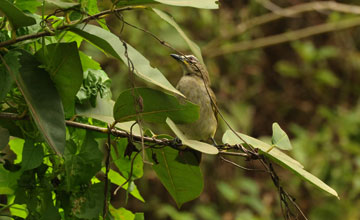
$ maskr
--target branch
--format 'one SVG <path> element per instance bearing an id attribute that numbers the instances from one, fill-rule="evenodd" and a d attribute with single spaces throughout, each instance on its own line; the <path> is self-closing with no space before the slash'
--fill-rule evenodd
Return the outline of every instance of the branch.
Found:
<path id="1" fill-rule="evenodd" d="M 326 1 L 322 2 L 313 2 L 301 4 L 286 8 L 277 10 L 274 12 L 262 15 L 245 21 L 241 23 L 235 28 L 233 32 L 229 32 L 229 33 L 213 40 L 207 45 L 203 49 L 203 51 L 209 51 L 212 47 L 216 51 L 217 47 L 225 40 L 230 39 L 235 36 L 243 33 L 254 27 L 268 23 L 273 21 L 278 20 L 284 17 L 291 17 L 305 12 L 316 11 L 321 11 L 328 10 L 346 13 L 353 14 L 360 14 L 360 6 L 344 4 L 336 2 L 330 1 Z M 211 56 L 211 54 L 208 55 Z"/>
<path id="2" fill-rule="evenodd" d="M 278 44 L 296 40 L 312 36 L 329 32 L 337 31 L 353 27 L 360 25 L 360 17 L 355 17 L 357 18 L 343 20 L 343 21 L 328 23 L 305 28 L 299 30 L 291 31 L 276 35 L 261 38 L 249 41 L 241 42 L 228 45 L 221 48 L 215 48 L 210 50 L 204 51 L 209 57 L 214 57 L 222 55 L 248 50 L 260 48 Z"/>
<path id="3" fill-rule="evenodd" d="M 116 137 L 130 138 L 131 137 L 133 141 L 140 142 L 142 141 L 142 137 L 145 143 L 149 144 L 149 143 L 157 145 L 166 146 L 172 147 L 179 150 L 179 144 L 174 144 L 173 140 L 163 139 L 157 139 L 157 138 L 141 136 L 129 133 L 115 128 L 107 128 L 90 125 L 77 122 L 68 120 L 66 120 L 66 125 L 72 127 L 83 129 L 96 132 L 107 134 L 109 133 L 109 129 L 111 134 Z M 241 152 L 231 152 L 223 150 L 218 154 L 242 157 L 253 160 L 258 159 L 257 155 L 248 151 L 243 153 Z M 0 112 L 0 118 L 14 120 L 25 120 L 29 117 L 23 117 L 19 115 L 14 113 Z M 244 150 L 241 148 L 237 145 L 227 145 L 225 150 Z"/>
<path id="4" fill-rule="evenodd" d="M 15 44 L 16 43 L 21 42 L 27 40 L 34 39 L 46 36 L 52 36 L 56 35 L 56 32 L 64 30 L 70 27 L 72 25 L 70 24 L 66 25 L 64 25 L 55 29 L 52 29 L 49 31 L 38 32 L 38 33 L 20 36 L 15 39 L 8 40 L 6 41 L 0 42 L 0 47 L 3 47 Z M 106 10 L 94 15 L 84 18 L 81 22 L 77 21 L 76 21 L 71 24 L 87 23 L 93 20 L 95 20 L 107 15 L 114 13 L 116 13 L 127 10 L 139 9 L 143 9 L 147 7 L 143 6 L 128 6 L 126 7 L 120 8 L 112 10 Z"/>

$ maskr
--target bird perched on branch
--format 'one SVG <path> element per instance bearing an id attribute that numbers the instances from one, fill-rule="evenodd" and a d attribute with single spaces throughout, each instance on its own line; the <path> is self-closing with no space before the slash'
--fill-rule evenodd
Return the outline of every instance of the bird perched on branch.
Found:
<path id="1" fill-rule="evenodd" d="M 213 92 L 210 87 L 210 82 L 209 75 L 205 67 L 195 56 L 191 55 L 186 55 L 184 56 L 175 54 L 171 54 L 172 57 L 179 62 L 181 66 L 183 71 L 183 75 L 179 81 L 176 87 L 180 92 L 186 96 L 186 99 L 200 106 L 200 118 L 196 122 L 188 124 L 180 125 L 178 126 L 187 138 L 192 139 L 206 141 L 210 139 L 214 142 L 214 137 L 217 127 L 217 112 L 215 107 L 216 103 L 216 98 Z"/>

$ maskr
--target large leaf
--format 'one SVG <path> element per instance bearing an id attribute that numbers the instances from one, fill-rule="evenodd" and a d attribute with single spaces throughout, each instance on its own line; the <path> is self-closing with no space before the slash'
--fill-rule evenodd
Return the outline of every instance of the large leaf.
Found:
<path id="1" fill-rule="evenodd" d="M 264 155 L 268 157 L 272 160 L 285 168 L 290 170 L 299 176 L 303 179 L 311 183 L 316 186 L 320 189 L 333 195 L 339 198 L 337 192 L 333 189 L 320 180 L 320 179 L 303 169 L 303 167 L 300 163 L 283 153 L 279 150 L 275 148 L 268 152 L 267 151 L 272 148 L 271 145 L 246 135 L 240 133 L 236 133 L 249 144 L 255 148 L 259 149 L 259 153 Z M 223 143 L 231 144 L 232 145 L 237 144 L 241 144 L 244 142 L 238 138 L 232 131 L 228 130 L 223 134 Z"/>
<path id="2" fill-rule="evenodd" d="M 167 22 L 177 30 L 177 31 L 180 35 L 185 41 L 186 42 L 193 53 L 199 60 L 200 62 L 204 63 L 203 60 L 201 52 L 200 47 L 191 40 L 189 39 L 185 33 L 175 21 L 171 16 L 164 12 L 160 10 L 153 8 L 153 11 L 161 18 Z"/>
<path id="3" fill-rule="evenodd" d="M 137 88 L 135 89 L 130 89 L 125 91 L 120 94 L 115 104 L 114 109 L 114 116 L 115 120 L 120 122 L 127 121 L 136 120 L 137 114 L 136 108 L 138 108 L 138 113 L 143 120 L 150 122 L 158 123 L 165 122 L 167 116 L 177 123 L 188 123 L 196 121 L 199 117 L 199 106 L 196 105 L 186 100 L 182 105 L 175 96 L 169 95 L 161 91 L 156 90 L 148 88 Z M 140 104 L 143 107 L 139 107 Z"/>
<path id="4" fill-rule="evenodd" d="M 33 169 L 41 165 L 43 161 L 44 154 L 42 146 L 40 144 L 36 144 L 36 146 L 33 141 L 29 140 L 26 140 L 23 148 L 22 155 L 22 170 L 28 170 Z"/>
<path id="5" fill-rule="evenodd" d="M 143 162 L 141 156 L 138 155 L 138 153 L 136 157 L 136 152 L 130 152 L 134 150 L 131 147 L 137 148 L 133 145 L 129 145 L 127 138 L 122 138 L 116 142 L 117 143 L 113 145 L 114 149 L 114 150 L 111 151 L 111 157 L 113 160 L 113 162 L 120 171 L 122 175 L 126 178 L 129 178 L 130 173 L 132 174 L 131 179 L 132 180 L 138 179 L 142 177 L 143 175 Z"/>
<path id="6" fill-rule="evenodd" d="M 203 179 L 201 171 L 198 165 L 198 160 L 194 153 L 190 151 L 183 151 L 181 152 L 170 147 L 164 147 L 158 149 L 156 148 L 148 149 L 147 152 L 153 163 L 154 163 L 153 168 L 157 175 L 160 180 L 175 201 L 178 207 L 180 207 L 186 202 L 194 199 L 199 196 L 203 189 Z M 158 138 L 169 138 L 168 136 L 162 135 Z"/>
<path id="7" fill-rule="evenodd" d="M 15 6 L 24 11 L 25 10 L 26 10 L 32 13 L 36 12 L 37 8 L 43 4 L 40 1 L 36 0 L 16 0 L 15 5 Z"/>
<path id="8" fill-rule="evenodd" d="M 77 47 L 75 42 L 70 43 L 57 43 L 48 45 L 37 52 L 35 56 L 44 64 L 45 68 L 49 73 L 60 95 L 64 108 L 66 117 L 70 117 L 74 115 L 75 97 L 82 83 L 83 79 L 83 72 L 81 63 Z"/>
<path id="9" fill-rule="evenodd" d="M 196 0 L 192 1 L 186 0 L 134 0 L 132 1 L 118 1 L 117 5 L 119 6 L 138 5 L 150 4 L 159 3 L 171 5 L 176 6 L 185 6 L 198 8 L 209 9 L 219 9 L 218 0 Z"/>
<path id="10" fill-rule="evenodd" d="M 71 191 L 71 187 L 83 184 L 87 184 L 91 179 L 101 168 L 101 164 L 103 157 L 103 153 L 99 150 L 98 145 L 94 138 L 94 134 L 87 130 L 83 143 L 80 148 L 80 150 L 73 140 L 68 140 L 64 156 L 65 160 L 66 182 L 67 190 Z"/>
<path id="11" fill-rule="evenodd" d="M 39 67 L 40 63 L 36 59 L 36 58 L 29 53 L 23 50 L 10 51 L 5 57 L 5 64 L 25 99 L 34 120 L 39 130 L 42 134 L 48 144 L 54 151 L 60 155 L 64 152 L 65 144 L 65 124 L 63 108 L 60 97 L 48 73 Z"/>
<path id="12" fill-rule="evenodd" d="M 8 145 L 9 141 L 9 139 L 10 135 L 8 130 L 4 128 L 0 127 L 0 151 Z"/>
<path id="13" fill-rule="evenodd" d="M 83 198 L 83 202 L 78 202 L 78 209 L 74 211 L 74 215 L 79 218 L 82 219 L 99 219 L 100 214 L 102 214 L 104 203 L 104 182 L 100 182 L 92 185 L 86 191 L 82 196 L 81 194 L 81 198 Z M 75 197 L 72 202 L 74 205 L 79 198 Z"/>
<path id="14" fill-rule="evenodd" d="M 35 24 L 36 24 L 36 20 L 32 17 L 27 15 L 24 13 L 12 3 L 7 0 L 0 0 L 0 9 L 6 16 L 9 20 L 13 28 L 16 29 L 22 27 L 29 26 Z"/>
<path id="15" fill-rule="evenodd" d="M 59 8 L 63 9 L 67 9 L 75 7 L 80 6 L 80 3 L 65 2 L 60 0 L 45 0 L 47 4 L 53 5 Z"/>
<path id="16" fill-rule="evenodd" d="M 206 143 L 195 140 L 188 139 L 175 124 L 169 117 L 168 119 L 167 117 L 166 122 L 171 129 L 175 134 L 182 142 L 182 144 L 183 144 L 193 149 L 203 153 L 210 154 L 218 154 L 219 152 L 219 150 L 215 147 Z"/>
<path id="17" fill-rule="evenodd" d="M 0 102 L 5 98 L 7 93 L 10 91 L 11 87 L 13 81 L 10 75 L 7 71 L 4 65 L 0 65 L 0 98 Z"/>
<path id="18" fill-rule="evenodd" d="M 128 61 L 125 55 L 125 49 L 122 43 L 118 37 L 110 32 L 99 27 L 92 25 L 88 24 L 86 25 L 78 25 L 70 28 L 70 32 L 71 31 L 81 36 L 90 42 L 95 45 L 108 54 L 112 55 L 116 58 L 122 60 L 128 66 Z M 127 44 L 127 50 L 128 56 L 132 62 L 134 66 L 135 70 L 135 74 L 141 78 L 162 88 L 178 95 L 183 96 L 179 91 L 175 89 L 159 70 L 151 66 L 149 61 L 129 44 Z"/>

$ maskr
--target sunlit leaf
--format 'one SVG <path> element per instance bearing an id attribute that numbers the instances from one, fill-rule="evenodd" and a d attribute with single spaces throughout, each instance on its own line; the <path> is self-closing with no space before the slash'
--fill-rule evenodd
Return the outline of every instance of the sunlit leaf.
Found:
<path id="1" fill-rule="evenodd" d="M 118 59 L 122 60 L 128 66 L 128 60 L 125 54 L 125 49 L 123 44 L 117 36 L 110 32 L 94 25 L 87 24 L 85 25 L 79 25 L 70 28 L 70 32 L 71 31 L 81 36 L 99 48 L 106 53 L 111 55 Z M 179 91 L 174 88 L 171 84 L 157 68 L 153 68 L 150 63 L 146 58 L 130 45 L 126 43 L 128 56 L 132 62 L 134 66 L 135 70 L 134 71 L 136 75 L 145 80 L 173 93 L 183 96 Z"/>
<path id="2" fill-rule="evenodd" d="M 282 130 L 278 123 L 273 123 L 272 128 L 273 132 L 272 139 L 272 145 L 276 146 L 276 147 L 281 149 L 284 150 L 291 150 L 292 148 L 292 146 L 290 142 L 289 138 L 286 133 Z"/>
<path id="3" fill-rule="evenodd" d="M 0 9 L 6 16 L 9 20 L 13 28 L 16 29 L 22 27 L 29 26 L 35 24 L 36 24 L 36 20 L 32 17 L 24 13 L 12 3 L 7 0 L 0 0 Z"/>
<path id="4" fill-rule="evenodd" d="M 169 117 L 177 123 L 188 123 L 193 122 L 197 120 L 199 116 L 199 106 L 198 106 L 186 100 L 184 104 L 180 103 L 176 97 L 165 93 L 164 92 L 148 88 L 136 88 L 135 90 L 131 89 L 125 91 L 120 94 L 115 104 L 114 109 L 114 116 L 115 120 L 120 122 L 127 121 L 136 120 L 138 113 L 143 120 L 150 122 L 158 123 L 165 122 L 166 118 Z"/>
<path id="5" fill-rule="evenodd" d="M 193 200 L 199 196 L 203 189 L 203 179 L 198 160 L 194 153 L 190 151 L 183 151 L 181 152 L 170 147 L 158 148 L 160 149 L 154 148 L 150 149 L 147 151 L 149 159 L 150 157 L 154 165 L 152 166 L 160 180 L 175 201 L 178 207 L 180 207 L 186 202 Z M 169 138 L 168 136 L 162 135 L 157 138 Z"/>
<path id="6" fill-rule="evenodd" d="M 193 149 L 203 153 L 210 154 L 218 154 L 219 152 L 219 150 L 215 147 L 209 144 L 195 140 L 191 140 L 186 137 L 175 124 L 169 117 L 168 119 L 167 117 L 166 122 L 171 129 L 182 142 L 182 144 L 183 144 Z"/>
<path id="7" fill-rule="evenodd" d="M 267 151 L 272 148 L 271 145 L 256 139 L 240 133 L 236 133 L 244 140 L 253 147 L 259 149 L 259 153 L 264 155 L 268 157 L 272 160 L 285 168 L 290 170 L 299 176 L 303 179 L 311 183 L 320 189 L 326 192 L 339 198 L 337 192 L 315 176 L 303 169 L 303 167 L 300 163 L 283 153 L 279 150 L 275 148 L 268 152 Z M 238 138 L 231 130 L 227 130 L 223 136 L 223 142 L 231 145 L 237 144 L 241 144 L 244 142 Z"/>
<path id="8" fill-rule="evenodd" d="M 40 63 L 30 53 L 23 50 L 16 50 L 8 53 L 5 57 L 5 62 L 9 72 L 12 76 L 25 99 L 35 123 L 48 144 L 54 151 L 60 155 L 63 153 L 65 146 L 65 124 L 63 108 L 60 97 L 48 73 L 39 67 Z"/>
<path id="9" fill-rule="evenodd" d="M 111 169 L 110 168 L 108 175 L 109 180 L 113 183 L 120 186 L 123 185 L 122 188 L 125 188 L 123 189 L 128 190 L 129 183 L 124 184 L 126 181 L 127 180 L 118 173 Z M 136 185 L 133 185 L 133 189 L 128 192 L 137 199 L 143 202 L 145 202 L 145 201 L 138 190 Z M 105 174 L 105 168 L 104 168 L 102 170 Z"/>
<path id="10" fill-rule="evenodd" d="M 64 2 L 66 1 L 56 0 L 45 0 L 47 4 L 53 5 L 59 8 L 64 9 L 72 8 L 78 6 L 80 6 L 80 3 Z"/>
<path id="11" fill-rule="evenodd" d="M 3 164 L 0 164 L 0 194 L 5 195 L 10 195 L 14 193 L 17 187 L 17 181 L 20 177 L 22 172 L 19 171 L 15 172 L 11 172 L 7 170 L 3 167 Z"/>
<path id="12" fill-rule="evenodd" d="M 193 1 L 185 0 L 134 0 L 132 1 L 117 1 L 117 5 L 120 6 L 137 5 L 152 4 L 159 3 L 166 4 L 174 6 L 178 6 L 191 7 L 207 9 L 218 9 L 219 7 L 219 1 L 217 0 L 197 0 Z"/>

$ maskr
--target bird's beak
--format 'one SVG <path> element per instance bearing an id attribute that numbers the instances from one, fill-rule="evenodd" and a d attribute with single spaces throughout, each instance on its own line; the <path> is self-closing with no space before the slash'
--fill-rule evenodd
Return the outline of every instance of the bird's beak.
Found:
<path id="1" fill-rule="evenodd" d="M 176 54 L 171 54 L 170 56 L 172 57 L 179 62 L 183 64 L 187 65 L 188 63 L 184 57 L 180 55 Z"/>

